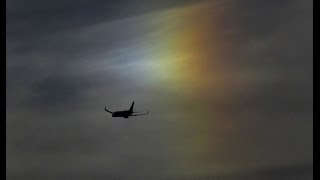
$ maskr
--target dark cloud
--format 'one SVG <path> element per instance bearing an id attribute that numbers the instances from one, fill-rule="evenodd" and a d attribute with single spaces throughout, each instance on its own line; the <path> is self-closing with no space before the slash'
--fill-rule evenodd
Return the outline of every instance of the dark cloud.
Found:
<path id="1" fill-rule="evenodd" d="M 70 77 L 66 76 L 64 77 L 60 77 L 58 76 L 60 75 L 56 76 L 49 77 L 43 80 L 39 83 L 33 86 L 34 99 L 33 97 L 31 101 L 37 103 L 39 100 L 42 105 L 51 107 L 52 106 L 60 106 L 72 102 L 72 104 L 76 104 L 75 100 L 80 100 L 82 95 L 81 92 L 85 90 L 84 89 L 80 87 L 87 87 L 89 88 L 88 80 L 84 80 L 78 77 Z"/>
<path id="2" fill-rule="evenodd" d="M 110 1 L 98 0 L 90 1 L 86 0 L 74 1 L 37 1 L 39 0 L 25 1 L 8 1 L 7 6 L 7 38 L 14 40 L 23 39 L 27 41 L 49 33 L 53 33 L 68 29 L 72 29 L 97 24 L 102 22 L 106 22 L 118 19 L 132 16 L 163 9 L 175 7 L 192 3 L 199 2 L 194 0 L 157 1 L 158 0 L 136 0 L 132 1 L 128 0 L 118 1 Z"/>
<path id="3" fill-rule="evenodd" d="M 190 176 L 179 176 L 174 178 L 178 180 L 205 179 L 211 180 L 212 179 L 216 179 L 239 180 L 257 180 L 255 179 L 263 180 L 267 180 L 276 178 L 286 179 L 309 180 L 313 179 L 313 164 L 297 164 L 291 166 L 267 167 L 266 168 L 254 169 L 250 171 L 241 173 L 237 173 L 225 175 L 212 175 Z M 78 176 L 80 175 L 67 175 L 61 174 L 50 177 L 44 174 L 40 175 L 29 175 L 34 179 L 53 178 L 51 179 L 60 178 L 81 178 L 100 179 L 117 179 L 121 180 L 130 179 L 136 179 L 131 177 L 124 174 L 116 176 L 112 175 L 108 173 L 103 173 L 91 174 L 89 173 L 84 175 Z M 144 176 L 138 176 L 138 178 L 143 178 L 162 179 L 172 179 L 172 177 Z M 20 176 L 13 175 L 8 177 L 15 177 L 19 178 Z"/>

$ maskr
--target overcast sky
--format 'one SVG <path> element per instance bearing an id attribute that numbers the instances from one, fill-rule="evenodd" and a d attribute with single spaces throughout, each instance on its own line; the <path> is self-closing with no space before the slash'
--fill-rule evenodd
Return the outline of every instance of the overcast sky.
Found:
<path id="1" fill-rule="evenodd" d="M 6 11 L 6 159 L 7 178 L 28 177 L 34 179 L 70 177 L 82 177 L 102 179 L 122 179 L 220 177 L 235 179 L 293 179 L 312 179 L 313 165 L 313 0 L 290 0 L 274 1 L 252 0 L 92 0 L 7 0 Z M 150 115 L 126 118 L 114 118 L 103 110 L 105 105 L 112 111 L 128 109 L 135 100 L 135 111 L 150 111 Z"/>

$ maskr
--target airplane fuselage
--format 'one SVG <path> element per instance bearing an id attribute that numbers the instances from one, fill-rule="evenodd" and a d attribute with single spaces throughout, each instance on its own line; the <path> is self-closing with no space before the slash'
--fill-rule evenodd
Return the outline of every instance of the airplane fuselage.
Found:
<path id="1" fill-rule="evenodd" d="M 112 117 L 119 117 L 128 118 L 131 114 L 132 116 L 132 111 L 116 111 L 118 112 L 114 112 L 112 115 Z"/>

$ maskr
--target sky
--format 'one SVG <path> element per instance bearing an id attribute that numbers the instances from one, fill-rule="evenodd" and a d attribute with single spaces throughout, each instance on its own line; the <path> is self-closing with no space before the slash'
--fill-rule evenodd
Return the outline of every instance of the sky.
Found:
<path id="1" fill-rule="evenodd" d="M 38 179 L 59 179 L 63 177 L 91 179 L 188 179 L 197 178 L 210 179 L 218 177 L 228 179 L 312 179 L 313 167 L 313 0 L 285 0 L 281 1 L 245 0 L 101 0 L 6 0 L 6 165 L 7 179 L 27 178 Z M 105 105 L 112 111 L 128 109 L 134 100 L 136 111 L 150 111 L 148 115 L 127 118 L 113 118 L 104 109 Z"/>

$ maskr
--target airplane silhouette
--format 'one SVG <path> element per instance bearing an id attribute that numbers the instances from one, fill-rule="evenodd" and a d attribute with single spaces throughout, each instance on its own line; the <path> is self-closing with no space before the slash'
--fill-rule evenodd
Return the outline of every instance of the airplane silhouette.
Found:
<path id="1" fill-rule="evenodd" d="M 148 114 L 149 110 L 147 113 L 139 114 L 132 114 L 135 113 L 139 113 L 137 112 L 133 112 L 134 102 L 134 100 L 129 110 L 120 111 L 112 112 L 106 109 L 106 105 L 104 110 L 112 114 L 112 117 L 119 117 L 128 118 L 130 116 L 135 116 L 144 115 Z"/>

